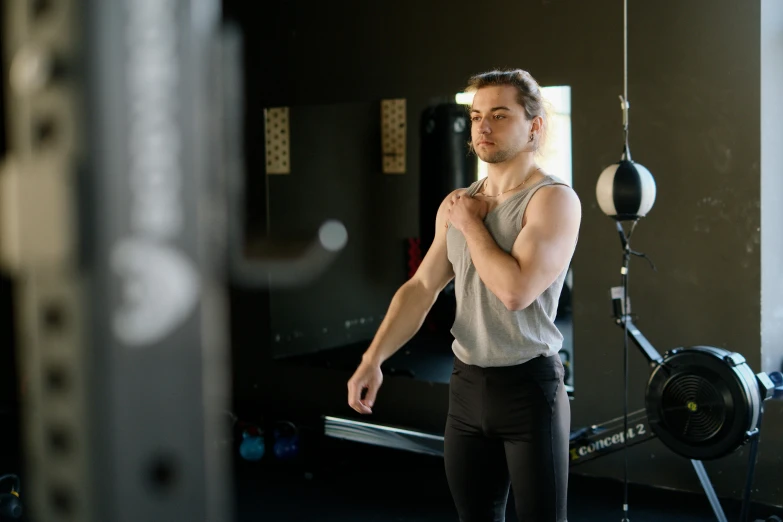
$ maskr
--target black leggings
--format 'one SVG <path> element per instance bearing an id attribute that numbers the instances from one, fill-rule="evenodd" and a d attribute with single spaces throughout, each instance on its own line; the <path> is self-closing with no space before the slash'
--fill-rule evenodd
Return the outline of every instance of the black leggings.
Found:
<path id="1" fill-rule="evenodd" d="M 563 382 L 564 370 L 558 355 L 549 357 L 539 357 L 518 366 L 485 368 L 468 365 L 456 358 L 450 382 L 449 412 L 445 430 L 445 465 L 448 482 L 461 522 L 504 522 L 508 493 L 511 486 L 519 522 L 566 522 L 569 458 L 570 404 Z"/>

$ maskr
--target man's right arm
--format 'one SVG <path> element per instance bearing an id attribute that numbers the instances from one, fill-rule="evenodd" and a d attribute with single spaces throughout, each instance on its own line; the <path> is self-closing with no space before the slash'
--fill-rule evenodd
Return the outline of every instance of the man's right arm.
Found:
<path id="1" fill-rule="evenodd" d="M 447 257 L 446 238 L 449 203 L 451 199 L 451 193 L 441 204 L 436 217 L 436 230 L 433 242 L 414 276 L 399 288 L 394 296 L 387 312 L 370 346 L 363 356 L 362 361 L 348 383 L 348 403 L 355 410 L 363 414 L 370 414 L 383 379 L 381 364 L 412 338 L 419 329 L 440 292 L 454 276 L 452 267 Z"/>
<path id="2" fill-rule="evenodd" d="M 432 244 L 413 277 L 400 287 L 393 297 L 387 313 L 378 330 L 370 346 L 363 356 L 363 362 L 380 365 L 412 338 L 421 327 L 425 318 L 442 290 L 454 276 L 452 266 L 447 257 L 446 239 L 449 195 L 441 204 L 437 213 L 435 235 Z"/>

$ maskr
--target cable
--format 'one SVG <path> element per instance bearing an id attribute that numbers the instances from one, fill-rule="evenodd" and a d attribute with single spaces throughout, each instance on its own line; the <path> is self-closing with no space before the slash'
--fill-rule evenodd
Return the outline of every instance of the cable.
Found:
<path id="1" fill-rule="evenodd" d="M 623 443 L 624 467 L 623 515 L 622 522 L 630 522 L 628 514 L 629 509 L 628 504 L 628 461 L 627 452 L 628 446 L 627 442 L 628 438 L 628 376 L 629 372 L 628 357 L 628 285 L 628 275 L 630 262 L 632 251 L 628 240 L 630 236 L 626 237 L 621 224 L 618 221 L 618 229 L 620 233 L 624 248 L 623 257 L 623 267 L 621 271 L 622 277 L 623 293 L 622 310 L 624 337 L 624 409 L 623 413 L 624 421 Z M 632 231 L 635 225 L 638 220 L 635 220 L 630 231 Z"/>
<path id="2" fill-rule="evenodd" d="M 630 238 L 639 220 L 639 217 L 632 222 L 629 233 L 626 234 L 620 221 L 615 222 L 620 237 L 623 249 L 623 261 L 621 270 L 623 293 L 621 309 L 624 335 L 624 357 L 623 361 L 624 371 L 624 407 L 623 411 L 624 425 L 623 443 L 624 465 L 624 479 L 623 514 L 622 522 L 630 522 L 628 515 L 628 460 L 627 456 L 628 422 L 628 388 L 629 376 L 628 347 L 628 322 L 631 318 L 628 305 L 629 271 L 631 256 L 635 255 L 647 259 L 654 271 L 658 271 L 651 259 L 643 253 L 632 250 L 630 246 Z"/>
<path id="3" fill-rule="evenodd" d="M 627 0 L 624 0 L 624 66 L 624 98 L 627 104 L 628 96 L 628 80 L 627 43 L 628 39 L 627 34 Z M 626 111 L 625 125 L 627 129 L 628 124 L 627 113 Z"/>
<path id="4" fill-rule="evenodd" d="M 624 0 L 624 10 L 623 25 L 624 29 L 623 50 L 624 62 L 623 66 L 624 74 L 624 93 L 620 97 L 623 114 L 624 147 L 621 159 L 631 161 L 631 156 L 629 142 L 629 111 L 630 106 L 628 100 L 628 90 L 627 39 L 627 0 Z"/>

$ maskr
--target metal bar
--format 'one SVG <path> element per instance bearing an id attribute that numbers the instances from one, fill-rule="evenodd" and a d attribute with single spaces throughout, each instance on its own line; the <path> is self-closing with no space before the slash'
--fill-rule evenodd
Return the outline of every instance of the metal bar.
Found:
<path id="1" fill-rule="evenodd" d="M 691 460 L 691 461 L 707 497 L 718 521 L 719 522 L 727 522 L 727 519 L 709 478 L 702 462 L 697 460 Z"/>
<path id="2" fill-rule="evenodd" d="M 634 342 L 651 365 L 655 366 L 661 364 L 663 360 L 662 356 L 657 351 L 654 347 L 640 331 L 628 316 L 624 319 L 628 326 L 628 332 Z M 618 324 L 622 327 L 623 324 L 621 320 Z"/>
<path id="3" fill-rule="evenodd" d="M 8 93 L 8 156 L 0 176 L 1 211 L 0 224 L 4 239 L 0 260 L 18 282 L 20 368 L 26 391 L 22 400 L 25 467 L 23 490 L 29 520 L 52 522 L 136 522 L 140 520 L 224 521 L 231 520 L 227 460 L 218 448 L 223 410 L 228 403 L 225 303 L 223 299 L 225 248 L 220 247 L 225 199 L 213 177 L 219 171 L 218 146 L 209 132 L 217 121 L 213 107 L 219 102 L 210 75 L 218 58 L 219 1 L 215 0 L 63 0 L 56 2 L 5 1 L 3 51 L 11 72 Z"/>
<path id="4" fill-rule="evenodd" d="M 751 495 L 757 462 L 758 448 L 760 436 L 761 423 L 764 411 L 764 403 L 763 405 L 764 396 L 760 407 L 759 416 L 755 430 L 748 435 L 750 439 L 750 448 L 748 460 L 748 466 L 746 474 L 746 478 L 741 507 L 740 522 L 746 522 L 749 518 Z"/>
<path id="5" fill-rule="evenodd" d="M 436 456 L 443 456 L 444 437 L 440 435 L 436 435 L 410 430 L 370 423 L 360 422 L 337 417 L 327 416 L 324 420 L 324 432 L 326 436 L 336 438 L 369 444 Z"/>
<path id="6" fill-rule="evenodd" d="M 220 17 L 216 0 L 93 0 L 86 2 L 85 63 L 87 74 L 87 135 L 91 148 L 87 166 L 89 183 L 84 199 L 94 218 L 83 227 L 91 244 L 84 263 L 91 277 L 89 323 L 94 371 L 91 384 L 96 520 L 118 522 L 150 520 L 224 521 L 230 519 L 227 498 L 229 478 L 215 444 L 220 415 L 228 401 L 225 340 L 219 254 L 214 236 L 223 204 L 220 193 L 208 190 L 214 174 L 216 145 L 209 141 L 216 95 L 209 90 Z"/>
<path id="7" fill-rule="evenodd" d="M 570 439 L 570 465 L 574 466 L 617 451 L 645 442 L 655 437 L 654 433 L 651 429 L 644 408 L 628 414 L 628 424 L 627 433 L 625 429 L 625 417 L 621 416 L 598 425 L 594 425 L 572 431 Z"/>
<path id="8" fill-rule="evenodd" d="M 444 438 L 442 434 L 427 433 L 415 430 L 357 421 L 328 415 L 324 420 L 324 432 L 326 436 L 386 447 L 438 456 L 443 456 Z M 619 417 L 600 424 L 572 431 L 570 445 L 570 465 L 574 466 L 623 449 L 626 438 L 630 447 L 654 438 L 654 433 L 650 430 L 645 411 L 638 410 L 628 415 L 628 437 L 624 436 L 624 417 Z"/>

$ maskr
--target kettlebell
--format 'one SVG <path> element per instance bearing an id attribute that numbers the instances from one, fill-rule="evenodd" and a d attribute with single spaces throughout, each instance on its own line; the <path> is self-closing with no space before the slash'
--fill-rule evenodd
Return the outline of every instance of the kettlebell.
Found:
<path id="1" fill-rule="evenodd" d="M 19 519 L 22 515 L 23 509 L 20 497 L 19 498 L 20 480 L 18 476 L 11 474 L 0 476 L 0 483 L 1 483 L 7 480 L 14 480 L 14 485 L 9 493 L 4 493 L 0 494 L 0 518 L 5 517 L 9 519 Z"/>
<path id="2" fill-rule="evenodd" d="M 279 421 L 276 425 L 274 433 L 275 441 L 273 451 L 276 457 L 282 460 L 287 460 L 297 456 L 299 449 L 299 432 L 296 426 L 292 423 L 288 421 Z"/>
<path id="3" fill-rule="evenodd" d="M 262 459 L 265 453 L 265 445 L 262 431 L 256 427 L 250 427 L 242 432 L 242 439 L 239 450 L 241 457 L 249 461 L 257 461 Z"/>

